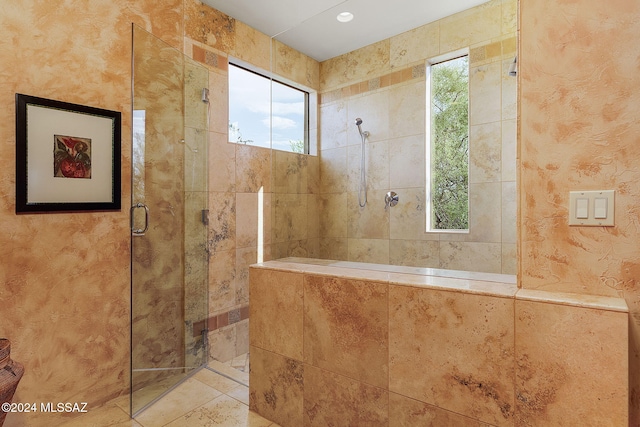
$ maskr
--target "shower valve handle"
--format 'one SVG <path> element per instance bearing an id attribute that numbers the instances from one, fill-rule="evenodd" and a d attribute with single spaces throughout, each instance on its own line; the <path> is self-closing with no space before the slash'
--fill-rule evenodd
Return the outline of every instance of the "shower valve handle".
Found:
<path id="1" fill-rule="evenodd" d="M 399 196 L 396 192 L 392 191 L 390 191 L 386 193 L 385 198 L 385 210 L 390 207 L 392 207 L 396 206 L 399 200 Z"/>

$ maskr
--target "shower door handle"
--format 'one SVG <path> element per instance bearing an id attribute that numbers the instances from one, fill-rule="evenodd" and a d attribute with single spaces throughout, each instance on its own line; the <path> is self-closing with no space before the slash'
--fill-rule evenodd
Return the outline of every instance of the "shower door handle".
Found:
<path id="1" fill-rule="evenodd" d="M 137 203 L 131 207 L 130 212 L 130 225 L 131 231 L 133 236 L 143 236 L 147 232 L 149 225 L 149 208 L 145 204 L 141 203 Z M 145 221 L 143 229 L 138 229 L 134 228 L 134 210 L 138 208 L 145 208 Z"/>

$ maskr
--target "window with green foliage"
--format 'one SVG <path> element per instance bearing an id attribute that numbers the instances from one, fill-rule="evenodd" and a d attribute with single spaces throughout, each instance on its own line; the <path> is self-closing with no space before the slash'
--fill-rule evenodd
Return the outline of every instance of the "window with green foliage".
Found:
<path id="1" fill-rule="evenodd" d="M 308 153 L 308 92 L 293 87 L 244 68 L 230 63 L 229 68 L 229 142 L 258 146 L 300 153 Z"/>
<path id="2" fill-rule="evenodd" d="M 427 122 L 429 131 L 430 147 L 427 151 L 428 155 L 427 185 L 430 202 L 428 212 L 427 231 L 456 230 L 468 230 L 469 211 L 468 206 L 469 195 L 468 176 L 469 154 L 469 127 L 468 123 L 469 107 L 469 77 L 468 55 L 432 64 L 427 69 L 430 106 L 430 118 Z"/>

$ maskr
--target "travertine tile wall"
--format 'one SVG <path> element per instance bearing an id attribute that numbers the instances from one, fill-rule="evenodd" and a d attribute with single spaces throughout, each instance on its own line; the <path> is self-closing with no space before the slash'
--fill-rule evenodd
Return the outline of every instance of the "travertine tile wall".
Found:
<path id="1" fill-rule="evenodd" d="M 516 79 L 508 76 L 508 68 L 516 53 L 516 0 L 495 0 L 488 3 L 321 63 L 320 150 L 321 163 L 320 254 L 322 258 L 515 274 L 516 268 Z M 425 188 L 425 63 L 428 59 L 462 48 L 470 49 L 470 228 L 468 234 L 426 233 Z M 357 203 L 360 163 L 360 137 L 354 123 L 356 116 L 363 119 L 362 129 L 371 132 L 366 144 L 368 205 L 361 209 Z M 385 212 L 383 195 L 391 189 L 399 194 L 401 203 Z"/>
<path id="2" fill-rule="evenodd" d="M 209 68 L 210 99 L 209 126 L 209 276 L 209 355 L 212 360 L 227 361 L 239 354 L 248 352 L 248 319 L 243 315 L 249 304 L 248 279 L 248 265 L 277 257 L 293 255 L 314 256 L 318 251 L 317 191 L 319 178 L 319 157 L 274 151 L 264 148 L 228 143 L 228 63 L 230 57 L 241 60 L 266 72 L 271 72 L 272 54 L 275 74 L 312 89 L 318 89 L 319 63 L 220 12 L 196 1 L 189 1 L 186 8 L 186 23 L 185 53 Z M 316 118 L 312 118 L 310 130 L 312 136 L 316 131 Z"/>
<path id="3" fill-rule="evenodd" d="M 319 170 L 319 157 L 278 151 L 273 151 L 273 176 L 274 180 L 272 218 L 272 259 L 290 256 L 317 257 L 319 253 Z"/>
<path id="4" fill-rule="evenodd" d="M 208 106 L 201 101 L 202 89 L 208 85 L 209 77 L 209 70 L 201 64 L 189 58 L 184 58 L 184 69 L 185 88 L 184 93 L 185 102 L 184 171 L 185 208 L 184 219 L 184 248 L 185 258 L 183 298 L 184 312 L 183 328 L 184 338 L 185 366 L 194 367 L 205 363 L 206 349 L 201 335 L 195 336 L 193 325 L 208 314 L 208 253 L 207 248 L 208 228 L 203 219 L 203 212 L 208 209 L 208 152 L 209 144 L 207 128 L 208 124 Z"/>
<path id="5" fill-rule="evenodd" d="M 286 260 L 269 262 L 251 269 L 251 347 L 250 408 L 283 426 L 369 425 L 384 426 L 534 426 L 543 425 L 626 426 L 627 422 L 628 376 L 628 311 L 623 299 L 520 290 L 514 284 L 415 275 L 330 266 L 303 264 Z"/>

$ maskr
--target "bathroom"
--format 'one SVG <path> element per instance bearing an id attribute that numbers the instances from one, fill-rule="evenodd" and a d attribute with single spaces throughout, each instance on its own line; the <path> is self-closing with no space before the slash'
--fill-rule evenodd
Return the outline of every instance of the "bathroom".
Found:
<path id="1" fill-rule="evenodd" d="M 510 250 L 519 254 L 509 262 L 521 288 L 624 297 L 632 314 L 637 312 L 638 235 L 636 182 L 640 179 L 635 163 L 639 156 L 636 140 L 637 93 L 628 89 L 639 86 L 636 61 L 638 49 L 632 38 L 638 31 L 637 6 L 627 2 L 543 4 L 521 0 L 519 36 L 519 134 L 516 236 Z M 127 208 L 120 212 L 16 216 L 14 212 L 14 168 L 5 168 L 1 174 L 3 207 L 0 213 L 2 233 L 2 335 L 12 339 L 12 355 L 35 374 L 24 376 L 15 399 L 22 401 L 48 401 L 84 397 L 97 404 L 127 392 L 129 384 L 129 307 L 130 301 L 129 214 Z M 123 112 L 122 199 L 131 199 L 130 177 L 131 91 L 131 21 L 182 51 L 183 35 L 227 53 L 249 51 L 256 53 L 256 64 L 269 69 L 269 43 L 252 29 L 236 23 L 236 37 L 219 31 L 230 23 L 208 20 L 196 1 L 129 2 L 119 0 L 87 9 L 79 2 L 66 2 L 61 7 L 4 2 L 0 16 L 5 44 L 1 69 L 2 122 L 2 158 L 13 164 L 15 134 L 14 93 L 25 93 L 82 104 L 96 105 Z M 218 143 L 217 156 L 210 158 L 209 204 L 219 205 L 218 200 L 235 200 L 234 212 L 254 209 L 260 188 L 241 181 L 248 169 L 264 176 L 272 170 L 269 156 L 245 156 L 243 150 L 220 143 L 226 139 L 226 117 L 212 115 L 211 138 Z M 577 229 L 566 226 L 569 190 L 616 188 L 616 229 Z M 234 265 L 236 270 L 228 273 L 235 282 L 234 299 L 246 289 L 247 267 L 258 257 L 248 238 L 244 244 L 228 242 L 209 266 Z M 243 350 L 238 331 L 248 326 L 240 321 L 229 333 L 212 333 L 211 342 L 232 342 L 233 351 Z M 633 315 L 630 320 L 630 378 L 637 378 L 637 327 Z M 290 251 L 272 241 L 267 257 L 313 254 Z M 372 139 L 377 132 L 375 118 L 359 112 Z M 637 425 L 639 401 L 630 399 L 630 417 Z M 222 73 L 210 72 L 211 88 L 221 87 Z M 273 208 L 276 189 L 263 188 L 266 202 Z M 224 98 L 227 93 L 211 90 L 211 99 Z M 351 116 L 344 132 L 356 132 Z M 211 354 L 226 347 L 212 345 Z M 639 385 L 631 381 L 631 397 Z M 69 28 L 73 28 L 73 41 L 69 39 Z M 241 178 L 229 183 L 229 175 Z M 372 195 L 373 202 L 385 203 Z"/>

